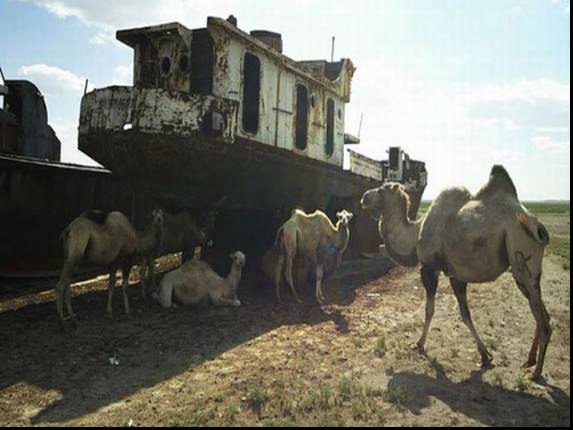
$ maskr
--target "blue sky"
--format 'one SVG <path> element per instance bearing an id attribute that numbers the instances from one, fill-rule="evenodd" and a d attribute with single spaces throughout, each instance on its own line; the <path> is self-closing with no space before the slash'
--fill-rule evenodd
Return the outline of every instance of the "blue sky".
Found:
<path id="1" fill-rule="evenodd" d="M 204 27 L 208 15 L 226 17 L 232 13 L 238 18 L 239 27 L 245 30 L 266 29 L 282 33 L 284 53 L 295 60 L 329 58 L 331 37 L 335 35 L 335 58 L 350 57 L 357 68 L 353 83 L 352 98 L 346 112 L 346 131 L 356 134 L 360 117 L 364 113 L 359 151 L 374 158 L 385 158 L 388 145 L 402 145 L 414 158 L 426 161 L 430 181 L 424 198 L 431 198 L 448 186 L 463 185 L 475 192 L 484 182 L 493 163 L 503 164 L 512 175 L 522 199 L 570 199 L 570 3 L 566 0 L 492 0 L 488 1 L 444 0 L 355 1 L 333 0 L 250 1 L 220 0 L 130 0 L 109 2 L 101 0 L 0 0 L 0 64 L 7 78 L 24 77 L 34 81 L 46 96 L 50 120 L 63 144 L 62 154 L 64 161 L 93 163 L 76 149 L 79 105 L 86 77 L 94 87 L 131 83 L 132 51 L 114 40 L 114 30 L 177 20 L 190 28 Z"/>

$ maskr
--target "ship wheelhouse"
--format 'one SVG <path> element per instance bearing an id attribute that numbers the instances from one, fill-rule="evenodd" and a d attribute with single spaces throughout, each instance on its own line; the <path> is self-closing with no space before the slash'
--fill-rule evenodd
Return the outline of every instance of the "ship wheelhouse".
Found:
<path id="1" fill-rule="evenodd" d="M 207 28 L 191 30 L 177 23 L 117 31 L 117 39 L 134 49 L 133 87 L 114 86 L 96 90 L 86 94 L 82 100 L 79 131 L 80 137 L 80 148 L 97 159 L 97 151 L 82 145 L 82 136 L 102 130 L 111 131 L 134 130 L 152 134 L 157 133 L 211 139 L 222 144 L 240 144 L 243 140 L 276 148 L 342 168 L 344 148 L 344 105 L 350 100 L 350 86 L 354 68 L 350 60 L 344 59 L 337 62 L 317 61 L 294 61 L 282 54 L 282 42 L 280 34 L 264 31 L 243 32 L 231 22 L 217 18 L 208 18 Z"/>

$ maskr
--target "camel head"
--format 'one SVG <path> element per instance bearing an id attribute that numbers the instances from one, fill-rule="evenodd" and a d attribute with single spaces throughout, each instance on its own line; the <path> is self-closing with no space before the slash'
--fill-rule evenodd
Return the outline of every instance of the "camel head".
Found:
<path id="1" fill-rule="evenodd" d="M 409 198 L 405 190 L 404 186 L 398 183 L 388 182 L 381 187 L 369 190 L 365 192 L 361 200 L 361 205 L 363 209 L 378 214 L 377 218 L 384 216 L 385 212 L 393 208 L 406 208 L 406 214 L 410 203 Z"/>
<path id="2" fill-rule="evenodd" d="M 150 224 L 154 226 L 159 227 L 162 229 L 164 224 L 164 214 L 162 210 L 160 209 L 155 209 L 151 212 L 150 219 Z"/>
<path id="3" fill-rule="evenodd" d="M 232 261 L 233 266 L 237 266 L 240 268 L 244 267 L 246 263 L 246 258 L 245 254 L 240 251 L 235 251 L 237 252 L 232 253 L 229 255 Z"/>
<path id="4" fill-rule="evenodd" d="M 153 209 L 150 215 L 150 220 L 149 227 L 155 231 L 156 245 L 155 244 L 156 250 L 160 248 L 162 244 L 164 234 L 164 214 L 163 210 L 159 209 Z"/>
<path id="5" fill-rule="evenodd" d="M 347 227 L 352 219 L 353 215 L 352 213 L 344 209 L 336 214 L 338 221 L 342 226 Z"/>

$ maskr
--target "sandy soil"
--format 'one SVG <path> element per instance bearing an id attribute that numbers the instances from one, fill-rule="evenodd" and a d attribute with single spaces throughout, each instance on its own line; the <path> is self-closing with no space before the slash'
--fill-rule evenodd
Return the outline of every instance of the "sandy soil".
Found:
<path id="1" fill-rule="evenodd" d="M 138 284 L 129 288 L 134 315 L 129 319 L 124 316 L 120 292 L 114 297 L 115 321 L 103 319 L 106 297 L 104 279 L 75 287 L 74 307 L 81 319 L 78 329 L 65 335 L 58 331 L 52 292 L 32 293 L 17 297 L 4 297 L 0 303 L 0 425 L 339 425 L 557 425 L 570 426 L 570 276 L 555 256 L 544 259 L 543 292 L 554 330 L 544 368 L 545 385 L 528 382 L 519 366 L 526 359 L 535 325 L 527 304 L 508 272 L 494 283 L 469 286 L 469 302 L 478 331 L 494 356 L 495 368 L 483 371 L 478 365 L 479 356 L 468 331 L 459 317 L 456 301 L 445 278 L 441 277 L 436 306 L 436 312 L 426 347 L 428 356 L 421 356 L 410 348 L 421 333 L 424 310 L 424 293 L 417 271 L 394 267 L 389 274 L 364 286 L 330 283 L 325 290 L 328 305 L 318 307 L 309 291 L 304 304 L 275 303 L 271 288 L 246 278 L 240 296 L 244 305 L 237 309 L 190 309 L 164 310 L 140 298 Z M 117 358 L 119 365 L 110 364 L 110 357 Z"/>

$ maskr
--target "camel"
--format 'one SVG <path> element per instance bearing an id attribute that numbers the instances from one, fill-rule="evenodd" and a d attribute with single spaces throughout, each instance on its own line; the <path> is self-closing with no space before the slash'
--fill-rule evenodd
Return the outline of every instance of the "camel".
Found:
<path id="1" fill-rule="evenodd" d="M 60 237 L 63 242 L 65 260 L 60 278 L 55 288 L 56 301 L 61 327 L 65 329 L 63 308 L 65 300 L 68 313 L 75 326 L 75 316 L 71 304 L 71 293 L 69 288 L 74 270 L 82 263 L 86 263 L 97 266 L 105 266 L 109 267 L 108 297 L 106 315 L 112 318 L 112 300 L 115 287 L 117 266 L 121 266 L 122 272 L 122 288 L 126 315 L 130 314 L 127 292 L 128 277 L 135 258 L 152 255 L 160 245 L 163 225 L 163 213 L 160 209 L 152 211 L 150 223 L 144 232 L 136 231 L 125 215 L 118 211 L 107 213 L 100 211 L 94 210 L 85 212 L 76 218 L 65 228 Z"/>
<path id="2" fill-rule="evenodd" d="M 237 291 L 243 268 L 246 262 L 246 257 L 242 252 L 238 251 L 229 255 L 232 261 L 231 271 L 226 278 L 222 278 L 205 262 L 195 257 L 178 268 L 166 274 L 161 281 L 159 290 L 153 294 L 153 298 L 159 302 L 162 307 L 167 308 L 175 307 L 174 296 L 182 305 L 206 304 L 210 303 L 215 306 L 230 306 L 237 307 L 241 304 L 237 297 Z"/>
<path id="3" fill-rule="evenodd" d="M 208 244 L 206 233 L 206 228 L 201 228 L 189 212 L 185 211 L 175 214 L 164 212 L 164 222 L 161 246 L 157 249 L 155 254 L 151 254 L 144 257 L 140 270 L 140 278 L 142 281 L 142 292 L 147 291 L 147 284 L 151 283 L 154 290 L 156 285 L 155 281 L 154 264 L 155 257 L 179 252 L 182 252 L 182 262 L 184 263 L 194 256 L 196 246 L 204 246 Z"/>
<path id="4" fill-rule="evenodd" d="M 398 264 L 412 268 L 421 263 L 421 279 L 426 291 L 425 325 L 416 347 L 423 353 L 426 339 L 434 312 L 434 301 L 439 273 L 443 272 L 449 279 L 459 305 L 461 316 L 477 345 L 483 367 L 491 365 L 492 357 L 481 340 L 473 324 L 467 302 L 466 289 L 468 283 L 481 283 L 494 281 L 509 268 L 519 289 L 527 299 L 536 322 L 536 332 L 525 367 L 537 366 L 530 377 L 535 380 L 541 376 L 546 350 L 551 335 L 550 318 L 541 297 L 540 281 L 544 249 L 549 241 L 549 235 L 545 227 L 519 202 L 516 189 L 507 171 L 500 164 L 492 167 L 488 183 L 474 196 L 465 188 L 453 188 L 445 190 L 435 199 L 425 216 L 414 222 L 408 218 L 409 199 L 402 185 L 395 183 L 388 183 L 379 188 L 367 191 L 363 196 L 361 202 L 363 208 L 380 215 L 379 230 L 389 255 Z"/>
<path id="5" fill-rule="evenodd" d="M 348 225 L 354 214 L 345 210 L 337 213 L 338 220 L 335 227 L 326 214 L 318 210 L 308 215 L 301 210 L 295 209 L 288 220 L 278 230 L 275 245 L 280 251 L 274 274 L 277 298 L 280 302 L 280 284 L 283 267 L 286 263 L 285 276 L 295 299 L 300 303 L 301 301 L 294 286 L 293 277 L 293 264 L 296 258 L 303 262 L 303 266 L 307 265 L 314 274 L 316 288 L 315 295 L 317 302 L 321 304 L 325 301 L 322 291 L 322 282 L 325 271 L 325 267 L 330 254 L 334 254 L 336 263 L 329 263 L 328 267 L 332 270 L 341 260 L 349 241 L 350 233 Z M 305 266 L 301 273 L 308 273 Z"/>

